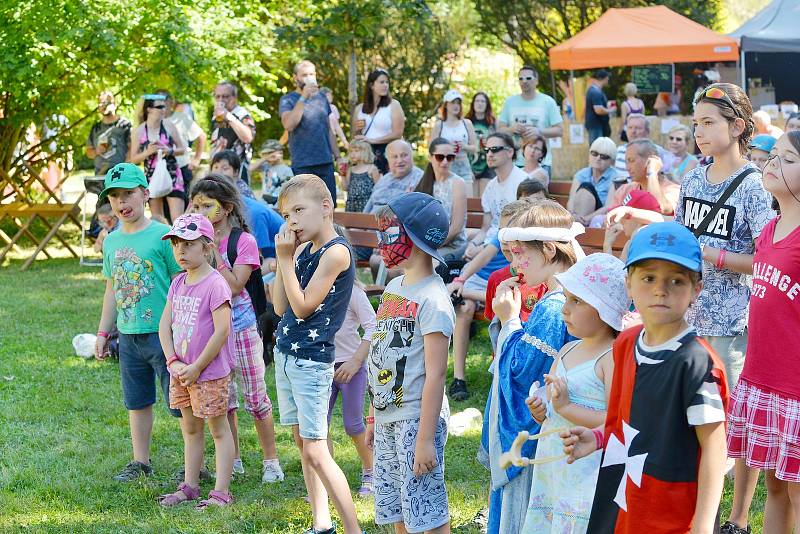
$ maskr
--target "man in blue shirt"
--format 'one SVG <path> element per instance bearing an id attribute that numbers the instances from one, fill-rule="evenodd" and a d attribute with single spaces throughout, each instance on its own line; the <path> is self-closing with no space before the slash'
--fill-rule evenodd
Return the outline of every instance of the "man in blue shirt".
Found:
<path id="1" fill-rule="evenodd" d="M 589 135 L 589 144 L 593 143 L 599 137 L 609 137 L 611 132 L 609 122 L 609 118 L 608 99 L 602 89 L 609 83 L 610 75 L 608 71 L 602 69 L 595 72 L 592 76 L 593 80 L 586 94 L 585 115 L 585 121 L 584 125 Z"/>
<path id="2" fill-rule="evenodd" d="M 334 134 L 331 130 L 329 116 L 331 112 L 330 104 L 325 96 L 320 93 L 314 64 L 304 59 L 294 67 L 294 81 L 297 89 L 281 97 L 279 104 L 279 112 L 282 124 L 289 134 L 289 144 L 292 170 L 295 176 L 301 174 L 313 174 L 323 179 L 331 193 L 334 203 L 336 202 L 336 187 L 334 175 L 334 152 L 336 145 Z"/>

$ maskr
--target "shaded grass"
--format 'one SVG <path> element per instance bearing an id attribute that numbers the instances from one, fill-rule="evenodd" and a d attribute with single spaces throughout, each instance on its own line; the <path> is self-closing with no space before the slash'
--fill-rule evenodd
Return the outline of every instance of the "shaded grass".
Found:
<path id="1" fill-rule="evenodd" d="M 114 483 L 110 478 L 131 458 L 127 417 L 122 405 L 117 363 L 81 359 L 73 355 L 71 340 L 76 333 L 96 331 L 103 284 L 98 268 L 81 268 L 73 258 L 35 262 L 30 270 L 20 273 L 18 260 L 0 270 L 0 461 L 0 532 L 252 532 L 285 533 L 301 532 L 310 525 L 310 507 L 302 500 L 305 493 L 298 456 L 289 429 L 276 426 L 278 451 L 287 479 L 282 485 L 260 485 L 260 453 L 251 417 L 240 409 L 240 433 L 242 456 L 247 472 L 231 484 L 237 501 L 234 507 L 197 513 L 188 508 L 164 511 L 155 504 L 155 496 L 174 488 L 170 477 L 182 465 L 182 442 L 178 423 L 169 416 L 160 400 L 156 407 L 153 446 L 154 478 L 129 484 Z M 454 532 L 479 533 L 471 520 L 487 501 L 488 473 L 474 460 L 480 436 L 475 431 L 463 437 L 449 437 L 446 452 L 447 483 Z M 482 411 L 489 386 L 489 375 L 485 372 L 490 350 L 484 328 L 478 328 L 480 333 L 471 343 L 466 373 L 472 395 L 466 402 L 450 402 L 453 413 L 472 406 Z M 360 462 L 341 426 L 338 410 L 332 432 L 337 448 L 336 457 L 354 489 L 359 485 Z M 355 499 L 359 518 L 367 532 L 391 532 L 375 525 L 371 500 Z M 753 532 L 761 532 L 765 490 L 760 483 L 752 509 Z M 732 495 L 732 483 L 726 480 L 721 517 L 727 517 Z M 267 389 L 274 401 L 274 367 L 267 368 Z M 213 441 L 207 439 L 207 461 L 213 465 Z"/>

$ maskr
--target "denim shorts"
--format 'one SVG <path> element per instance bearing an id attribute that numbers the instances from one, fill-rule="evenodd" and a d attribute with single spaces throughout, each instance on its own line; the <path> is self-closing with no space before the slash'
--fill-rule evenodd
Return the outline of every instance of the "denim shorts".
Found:
<path id="1" fill-rule="evenodd" d="M 168 407 L 170 378 L 166 365 L 166 361 L 159 338 L 158 333 L 132 334 L 119 333 L 119 362 L 124 404 L 127 410 L 140 410 L 153 405 L 156 401 L 156 387 L 155 380 L 158 380 L 165 402 Z M 176 417 L 180 417 L 180 411 L 170 409 L 170 413 Z"/>
<path id="2" fill-rule="evenodd" d="M 328 406 L 334 371 L 334 363 L 321 362 L 285 355 L 276 346 L 274 350 L 277 396 L 281 425 L 289 426 L 298 425 L 301 438 L 318 440 L 327 439 L 328 423 Z"/>
<path id="3" fill-rule="evenodd" d="M 704 338 L 716 353 L 724 365 L 726 373 L 728 385 L 729 395 L 737 383 L 744 366 L 748 337 L 746 331 L 741 334 L 732 336 L 705 336 Z"/>

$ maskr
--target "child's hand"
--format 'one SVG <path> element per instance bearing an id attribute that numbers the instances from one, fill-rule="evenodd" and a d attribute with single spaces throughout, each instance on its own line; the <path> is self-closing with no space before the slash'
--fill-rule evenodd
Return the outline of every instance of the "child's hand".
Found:
<path id="1" fill-rule="evenodd" d="M 413 466 L 413 471 L 416 478 L 426 474 L 436 467 L 437 461 L 435 448 L 432 440 L 427 440 L 423 441 L 418 439 L 415 452 L 415 456 Z"/>
<path id="2" fill-rule="evenodd" d="M 597 444 L 592 430 L 581 426 L 570 428 L 559 433 L 564 446 L 563 450 L 567 457 L 567 463 L 570 464 L 576 460 L 588 456 L 597 450 Z"/>
<path id="3" fill-rule="evenodd" d="M 609 228 L 627 218 L 632 214 L 632 208 L 625 206 L 619 206 L 607 212 L 606 219 L 606 224 Z"/>
<path id="4" fill-rule="evenodd" d="M 367 424 L 365 434 L 365 444 L 370 450 L 374 450 L 374 424 Z"/>
<path id="5" fill-rule="evenodd" d="M 463 289 L 463 282 L 454 280 L 446 286 L 448 294 L 456 293 L 459 297 Z"/>
<path id="6" fill-rule="evenodd" d="M 525 402 L 533 419 L 539 424 L 543 423 L 546 418 L 546 406 L 542 399 L 538 396 L 534 395 L 527 398 Z M 538 387 L 538 382 L 533 383 L 537 389 Z"/>
<path id="7" fill-rule="evenodd" d="M 107 344 L 108 340 L 107 337 L 98 335 L 96 336 L 95 351 L 95 358 L 100 361 L 104 360 L 109 357 L 109 353 L 107 349 Z"/>
<path id="8" fill-rule="evenodd" d="M 197 381 L 200 375 L 200 369 L 194 364 L 187 365 L 178 372 L 178 376 L 181 383 L 184 387 L 190 386 Z"/>
<path id="9" fill-rule="evenodd" d="M 550 389 L 550 399 L 553 405 L 553 408 L 558 412 L 564 407 L 570 404 L 570 399 L 566 381 L 564 377 L 549 374 L 545 374 L 544 378 Z"/>
<path id="10" fill-rule="evenodd" d="M 339 383 L 349 383 L 352 378 L 361 368 L 363 364 L 361 364 L 355 360 L 349 360 L 341 365 L 335 372 L 333 379 Z"/>
<path id="11" fill-rule="evenodd" d="M 514 280 L 511 284 L 506 284 L 513 279 L 509 279 L 504 281 L 498 286 L 497 293 L 492 302 L 493 311 L 503 324 L 516 317 L 518 318 L 520 313 L 522 300 L 518 282 Z"/>
<path id="12" fill-rule="evenodd" d="M 171 370 L 174 374 L 179 376 L 181 371 L 187 367 L 187 366 L 188 365 L 183 362 L 178 360 L 179 361 L 175 361 L 169 366 L 169 370 Z"/>
<path id="13" fill-rule="evenodd" d="M 280 231 L 275 237 L 275 242 L 276 254 L 279 259 L 292 258 L 295 252 L 297 244 L 296 241 L 296 235 L 294 231 L 289 229 L 288 225 Z"/>

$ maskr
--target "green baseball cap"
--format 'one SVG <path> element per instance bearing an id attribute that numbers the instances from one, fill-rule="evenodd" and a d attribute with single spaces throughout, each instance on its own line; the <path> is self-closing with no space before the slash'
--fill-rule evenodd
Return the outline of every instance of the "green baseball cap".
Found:
<path id="1" fill-rule="evenodd" d="M 119 163 L 110 169 L 106 175 L 104 182 L 104 188 L 99 195 L 99 200 L 104 199 L 112 189 L 133 189 L 140 187 L 148 188 L 148 182 L 143 172 L 138 166 L 131 163 Z"/>

